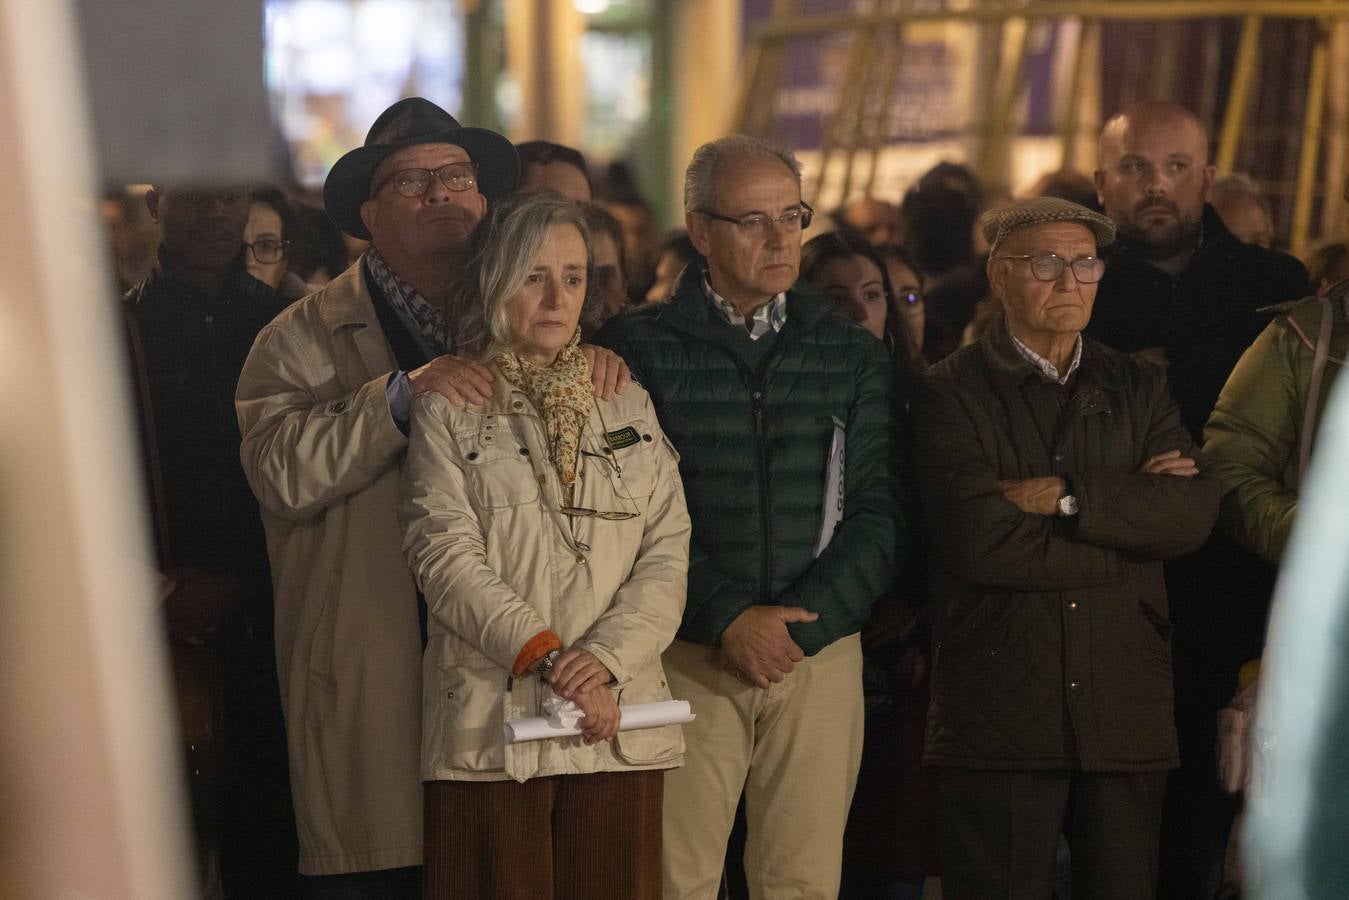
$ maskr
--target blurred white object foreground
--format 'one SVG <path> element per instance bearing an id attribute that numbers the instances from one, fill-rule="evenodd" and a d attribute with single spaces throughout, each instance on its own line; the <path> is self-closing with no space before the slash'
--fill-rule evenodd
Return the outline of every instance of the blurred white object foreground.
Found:
<path id="1" fill-rule="evenodd" d="M 1320 432 L 1277 589 L 1262 670 L 1254 738 L 1255 774 L 1248 796 L 1248 819 L 1244 837 L 1243 872 L 1247 897 L 1290 900 L 1349 896 L 1349 393 L 1341 387 L 1333 394 Z"/>

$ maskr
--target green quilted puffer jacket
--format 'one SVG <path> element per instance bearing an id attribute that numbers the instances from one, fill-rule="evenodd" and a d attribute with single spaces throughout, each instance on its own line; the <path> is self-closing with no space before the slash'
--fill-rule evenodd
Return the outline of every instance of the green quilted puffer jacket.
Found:
<path id="1" fill-rule="evenodd" d="M 687 603 L 678 638 L 716 646 L 725 627 L 754 603 L 799 606 L 820 614 L 816 622 L 789 624 L 793 640 L 810 656 L 863 627 L 875 599 L 894 582 L 903 525 L 891 448 L 889 391 L 890 363 L 882 344 L 857 325 L 835 314 L 832 304 L 802 280 L 787 293 L 787 321 L 780 333 L 756 347 L 744 330 L 728 324 L 702 290 L 703 270 L 690 265 L 684 272 L 669 303 L 639 308 L 608 323 L 595 340 L 621 354 L 652 398 L 663 428 L 681 456 L 680 469 L 693 526 Z M 827 465 L 836 420 L 845 426 L 844 508 L 840 524 L 818 559 L 813 555 L 821 532 Z"/>

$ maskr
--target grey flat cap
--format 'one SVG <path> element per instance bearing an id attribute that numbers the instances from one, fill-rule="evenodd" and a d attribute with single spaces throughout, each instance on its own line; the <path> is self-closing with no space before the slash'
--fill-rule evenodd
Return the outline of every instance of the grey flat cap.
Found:
<path id="1" fill-rule="evenodd" d="M 1114 242 L 1116 231 L 1115 225 L 1109 218 L 1070 201 L 1049 197 L 1040 197 L 1019 201 L 998 209 L 990 210 L 980 217 L 980 227 L 991 248 L 995 248 L 1011 234 L 1026 227 L 1053 222 L 1077 222 L 1090 229 L 1094 234 L 1099 248 Z"/>

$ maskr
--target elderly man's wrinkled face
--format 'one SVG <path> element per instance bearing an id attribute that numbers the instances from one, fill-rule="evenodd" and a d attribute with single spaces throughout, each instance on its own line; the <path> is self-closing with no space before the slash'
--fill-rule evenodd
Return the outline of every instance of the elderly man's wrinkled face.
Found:
<path id="1" fill-rule="evenodd" d="M 1180 253 L 1197 245 L 1205 200 L 1215 172 L 1207 163 L 1207 139 L 1201 127 L 1185 116 L 1160 114 L 1111 124 L 1102 136 L 1096 184 L 1105 213 L 1116 223 L 1121 240 L 1140 246 L 1160 259 Z"/>
<path id="2" fill-rule="evenodd" d="M 726 161 L 718 170 L 714 186 L 712 212 L 737 221 L 727 221 L 691 211 L 685 216 L 695 248 L 706 257 L 713 288 L 728 300 L 763 301 L 789 289 L 798 278 L 802 236 L 800 219 L 790 226 L 778 221 L 784 214 L 802 211 L 800 187 L 788 166 L 774 157 L 746 157 Z"/>
<path id="3" fill-rule="evenodd" d="M 159 222 L 164 246 L 175 261 L 190 268 L 209 271 L 224 271 L 241 252 L 251 204 L 251 192 L 243 188 L 213 188 L 171 187 L 149 191 L 145 198 L 151 215 Z"/>
<path id="4" fill-rule="evenodd" d="M 1096 245 L 1093 233 L 1086 226 L 1073 222 L 1054 222 L 1027 227 L 1015 232 L 1001 243 L 990 258 L 987 267 L 991 290 L 1004 306 L 1010 330 L 1024 340 L 1027 336 L 1078 333 L 1085 328 L 1090 318 L 1097 291 L 1097 283 L 1084 283 L 1077 278 L 1071 263 L 1082 258 L 1096 256 Z M 1050 282 L 1036 277 L 1034 259 L 1054 255 L 1066 263 L 1058 277 Z"/>
<path id="5" fill-rule="evenodd" d="M 486 211 L 486 200 L 479 191 L 474 176 L 470 187 L 455 191 L 450 185 L 466 183 L 453 177 L 469 171 L 470 157 L 462 147 L 449 144 L 424 144 L 407 148 L 391 155 L 376 169 L 371 182 L 372 196 L 361 206 L 361 217 L 372 237 L 372 243 L 390 260 L 409 259 L 421 262 L 462 249 Z M 456 164 L 465 168 L 447 171 L 451 184 L 433 174 L 424 193 L 405 197 L 398 188 L 401 173 L 419 169 L 437 171 Z"/>

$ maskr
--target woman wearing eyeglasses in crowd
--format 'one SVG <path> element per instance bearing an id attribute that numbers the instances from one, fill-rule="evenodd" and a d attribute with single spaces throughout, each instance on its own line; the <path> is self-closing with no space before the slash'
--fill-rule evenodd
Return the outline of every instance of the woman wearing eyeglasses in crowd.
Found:
<path id="1" fill-rule="evenodd" d="M 842 897 L 848 900 L 881 896 L 919 896 L 925 876 L 940 874 L 939 860 L 936 782 L 920 765 L 928 695 L 926 649 L 930 630 L 926 607 L 926 542 L 921 528 L 910 529 L 899 583 L 875 602 L 870 623 L 863 629 L 863 680 L 867 706 L 862 763 L 845 834 Z M 905 495 L 905 521 L 920 522 L 910 463 L 912 441 L 908 405 L 915 378 L 924 365 L 921 355 L 923 320 L 921 281 L 909 257 L 900 248 L 875 248 L 856 232 L 841 230 L 815 237 L 803 246 L 801 276 L 834 301 L 840 313 L 861 325 L 888 346 L 894 365 L 892 421 Z"/>
<path id="2" fill-rule="evenodd" d="M 299 218 L 293 206 L 281 190 L 270 186 L 254 188 L 249 218 L 244 231 L 245 265 L 249 274 L 276 290 L 284 300 L 293 301 L 311 292 L 310 288 L 299 276 L 288 270 L 289 249 L 298 230 Z"/>
<path id="3" fill-rule="evenodd" d="M 659 898 L 661 888 L 663 770 L 682 763 L 683 742 L 678 725 L 618 733 L 619 706 L 670 699 L 660 658 L 679 626 L 685 597 L 690 527 L 674 451 L 664 437 L 646 392 L 634 384 L 610 401 L 597 399 L 579 343 L 579 321 L 594 267 L 583 210 L 578 205 L 545 193 L 500 200 L 477 230 L 455 308 L 462 311 L 460 346 L 494 371 L 493 396 L 485 405 L 460 411 L 432 392 L 414 400 L 401 506 L 407 555 L 429 608 L 429 642 L 425 652 L 422 775 L 426 784 L 424 897 Z M 508 745 L 502 735 L 505 720 L 548 714 L 544 702 L 554 693 L 580 707 L 582 736 Z"/>

